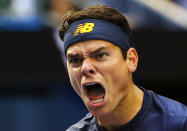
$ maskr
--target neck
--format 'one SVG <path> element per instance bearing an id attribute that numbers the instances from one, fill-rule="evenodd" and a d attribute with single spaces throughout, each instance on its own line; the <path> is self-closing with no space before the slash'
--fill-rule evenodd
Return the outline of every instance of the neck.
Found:
<path id="1" fill-rule="evenodd" d="M 111 131 L 119 128 L 133 119 L 140 109 L 141 109 L 143 101 L 143 95 L 144 95 L 142 90 L 141 90 L 133 84 L 129 89 L 127 94 L 129 94 L 123 98 L 120 102 L 118 106 L 114 111 L 109 114 L 106 115 L 96 119 L 98 119 L 98 121 L 99 125 L 107 129 L 107 131 Z"/>

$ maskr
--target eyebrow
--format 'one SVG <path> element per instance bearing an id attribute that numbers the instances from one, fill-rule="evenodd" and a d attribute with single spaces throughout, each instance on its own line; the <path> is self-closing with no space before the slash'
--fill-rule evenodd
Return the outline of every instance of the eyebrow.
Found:
<path id="1" fill-rule="evenodd" d="M 73 54 L 69 53 L 67 56 L 67 58 L 74 58 L 81 57 L 83 56 L 79 54 L 75 54 L 71 53 Z M 101 47 L 90 53 L 92 56 L 92 54 L 96 54 L 100 52 L 102 50 L 106 49 L 106 47 Z"/>
<path id="2" fill-rule="evenodd" d="M 68 54 L 66 58 L 68 59 L 72 58 L 70 59 L 74 58 L 77 58 L 82 56 L 83 55 L 75 54 Z"/>
<path id="3" fill-rule="evenodd" d="M 105 49 L 107 48 L 105 47 L 101 47 L 97 49 L 94 51 L 90 53 L 92 54 L 96 54 Z"/>

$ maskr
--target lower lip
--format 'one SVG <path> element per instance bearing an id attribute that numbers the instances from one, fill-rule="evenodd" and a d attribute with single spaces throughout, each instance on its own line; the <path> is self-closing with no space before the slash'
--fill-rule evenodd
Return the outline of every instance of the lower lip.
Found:
<path id="1" fill-rule="evenodd" d="M 93 103 L 89 98 L 90 97 L 87 97 L 88 101 L 88 106 L 93 109 L 98 108 L 102 106 L 104 106 L 105 102 L 105 97 L 106 97 L 105 95 L 102 101 L 97 103 Z"/>

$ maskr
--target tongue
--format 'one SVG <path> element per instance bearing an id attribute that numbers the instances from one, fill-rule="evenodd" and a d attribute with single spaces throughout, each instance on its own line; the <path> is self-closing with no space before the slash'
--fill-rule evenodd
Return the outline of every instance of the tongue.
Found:
<path id="1" fill-rule="evenodd" d="M 91 100 L 96 100 L 104 97 L 105 93 L 104 89 L 102 87 L 98 86 L 93 86 L 95 87 L 89 87 L 87 91 L 88 95 Z"/>
<path id="2" fill-rule="evenodd" d="M 91 100 L 95 100 L 100 99 L 104 97 L 104 94 L 98 95 L 99 96 L 92 94 L 94 95 L 90 95 L 89 93 L 89 97 Z"/>

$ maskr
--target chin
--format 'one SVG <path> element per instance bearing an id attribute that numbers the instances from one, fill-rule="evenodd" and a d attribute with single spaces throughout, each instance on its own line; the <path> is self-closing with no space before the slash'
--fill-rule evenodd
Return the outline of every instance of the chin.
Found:
<path id="1" fill-rule="evenodd" d="M 89 109 L 88 109 L 92 115 L 98 118 L 99 117 L 103 117 L 109 114 L 111 112 L 106 109 L 102 108 L 99 109 L 91 109 L 93 110 Z"/>

